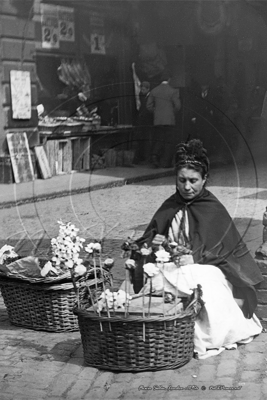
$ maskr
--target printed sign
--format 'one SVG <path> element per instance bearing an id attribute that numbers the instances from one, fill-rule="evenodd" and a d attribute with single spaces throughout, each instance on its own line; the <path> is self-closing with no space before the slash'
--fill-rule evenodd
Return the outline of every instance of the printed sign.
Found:
<path id="1" fill-rule="evenodd" d="M 41 3 L 41 15 L 42 37 L 42 47 L 48 49 L 59 48 L 59 30 L 58 15 L 58 11 L 57 6 L 46 4 Z"/>
<path id="2" fill-rule="evenodd" d="M 15 183 L 29 182 L 34 180 L 34 172 L 28 141 L 26 133 L 8 133 L 6 136 L 13 170 Z"/>
<path id="3" fill-rule="evenodd" d="M 52 177 L 51 171 L 50 168 L 46 154 L 43 146 L 41 145 L 34 147 L 36 158 L 37 159 L 41 174 L 42 178 L 45 179 Z"/>
<path id="4" fill-rule="evenodd" d="M 74 20 L 74 9 L 69 7 L 58 6 L 58 12 L 59 32 L 59 40 L 62 41 L 74 42 L 75 41 Z"/>
<path id="5" fill-rule="evenodd" d="M 11 95 L 12 111 L 12 119 L 31 119 L 31 86 L 30 73 L 29 71 L 11 70 L 10 73 Z"/>
<path id="6" fill-rule="evenodd" d="M 94 54 L 106 54 L 105 43 L 105 35 L 100 34 L 96 33 L 92 33 L 91 36 L 91 53 Z"/>
<path id="7" fill-rule="evenodd" d="M 90 38 L 91 44 L 91 53 L 94 54 L 106 54 L 105 34 L 104 33 L 104 20 L 102 15 L 98 13 L 93 13 L 90 18 L 90 26 L 91 34 Z"/>

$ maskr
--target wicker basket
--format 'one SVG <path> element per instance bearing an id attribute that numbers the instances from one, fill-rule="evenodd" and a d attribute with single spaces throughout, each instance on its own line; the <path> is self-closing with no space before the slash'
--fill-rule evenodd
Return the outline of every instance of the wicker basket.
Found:
<path id="1" fill-rule="evenodd" d="M 79 296 L 79 302 L 86 301 L 89 305 L 90 301 L 88 297 L 88 285 L 91 289 L 91 292 L 103 290 L 103 281 L 109 278 L 97 277 L 97 290 L 96 288 L 95 279 L 88 279 L 82 278 L 76 282 L 78 290 L 78 298 L 77 296 L 72 281 L 66 282 L 45 283 L 41 284 L 37 283 L 29 283 L 18 279 L 4 278 L 0 278 L 0 286 L 5 305 L 6 306 L 10 322 L 15 325 L 36 330 L 41 330 L 54 332 L 75 331 L 79 330 L 77 317 L 73 313 L 73 309 Z"/>
<path id="2" fill-rule="evenodd" d="M 196 315 L 193 311 L 186 311 L 180 314 L 169 316 L 160 316 L 143 318 L 129 315 L 128 317 L 119 316 L 103 317 L 79 308 L 75 308 L 74 312 L 78 317 L 83 347 L 85 363 L 89 366 L 107 370 L 124 371 L 162 370 L 180 367 L 189 362 L 193 356 L 194 342 L 194 323 Z"/>

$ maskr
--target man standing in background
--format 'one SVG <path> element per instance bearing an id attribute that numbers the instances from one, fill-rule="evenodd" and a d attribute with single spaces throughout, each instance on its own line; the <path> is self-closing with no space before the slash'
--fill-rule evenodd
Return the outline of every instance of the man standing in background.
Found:
<path id="1" fill-rule="evenodd" d="M 180 110 L 181 105 L 179 89 L 176 89 L 170 86 L 170 76 L 166 71 L 162 75 L 162 82 L 150 92 L 147 102 L 147 109 L 153 113 L 153 118 L 154 132 L 152 140 L 152 162 L 155 167 L 169 168 L 173 166 L 173 159 L 178 141 L 178 134 L 176 124 L 176 119 L 175 114 Z"/>
<path id="2" fill-rule="evenodd" d="M 150 149 L 151 135 L 151 131 L 153 124 L 153 119 L 151 114 L 147 108 L 147 102 L 150 91 L 150 83 L 146 81 L 143 81 L 140 86 L 140 93 L 139 97 L 140 101 L 140 107 L 138 112 L 137 121 L 137 132 L 136 136 L 137 144 L 137 152 L 135 157 L 137 162 L 149 161 L 150 154 L 149 153 Z"/>

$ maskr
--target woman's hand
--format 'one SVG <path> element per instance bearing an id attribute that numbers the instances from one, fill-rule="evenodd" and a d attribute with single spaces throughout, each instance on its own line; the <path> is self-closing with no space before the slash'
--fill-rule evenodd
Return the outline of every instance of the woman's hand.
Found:
<path id="1" fill-rule="evenodd" d="M 188 254 L 186 255 L 182 255 L 179 259 L 179 265 L 181 266 L 190 264 L 194 264 L 194 260 L 192 255 Z"/>

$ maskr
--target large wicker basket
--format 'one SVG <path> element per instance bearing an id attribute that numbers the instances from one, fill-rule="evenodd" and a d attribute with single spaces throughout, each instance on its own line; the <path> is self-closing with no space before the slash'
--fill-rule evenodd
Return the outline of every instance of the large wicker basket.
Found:
<path id="1" fill-rule="evenodd" d="M 95 279 L 80 278 L 76 283 L 78 294 L 75 291 L 72 281 L 48 283 L 31 283 L 18 279 L 6 278 L 0 277 L 0 286 L 5 305 L 6 306 L 10 322 L 15 325 L 36 330 L 41 330 L 54 332 L 71 331 L 77 331 L 79 328 L 77 317 L 73 314 L 73 310 L 79 296 L 79 301 L 83 301 L 90 302 L 90 298 L 88 298 L 88 285 L 91 289 L 91 292 L 103 290 L 103 280 L 109 278 L 98 277 L 95 281 Z M 96 287 L 96 280 L 97 282 L 97 290 Z"/>
<path id="2" fill-rule="evenodd" d="M 166 316 L 142 317 L 129 315 L 128 317 L 118 316 L 102 317 L 92 312 L 75 307 L 74 312 L 78 317 L 83 347 L 84 357 L 86 365 L 102 369 L 118 371 L 132 371 L 159 370 L 170 369 L 180 367 L 189 362 L 193 356 L 194 342 L 194 323 L 196 315 L 192 309 L 176 315 Z"/>

